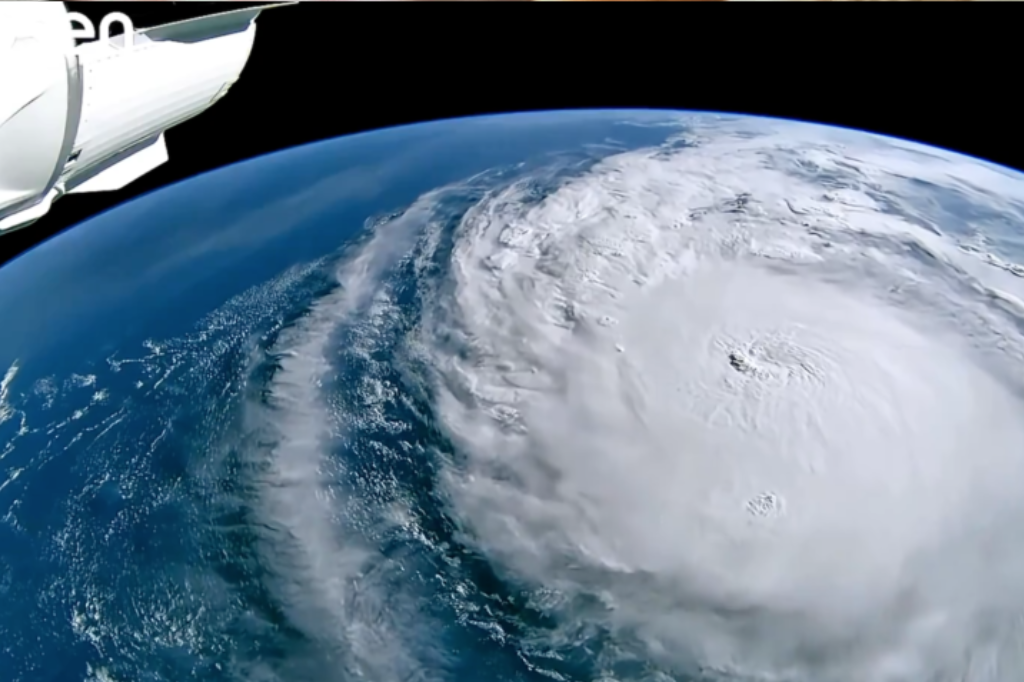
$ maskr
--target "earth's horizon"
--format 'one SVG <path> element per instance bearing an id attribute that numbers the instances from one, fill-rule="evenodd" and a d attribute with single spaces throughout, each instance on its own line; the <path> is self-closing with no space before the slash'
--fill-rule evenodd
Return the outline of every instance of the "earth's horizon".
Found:
<path id="1" fill-rule="evenodd" d="M 1017 682 L 1024 673 L 1024 495 L 1024 175 L 987 162 L 902 140 L 807 123 L 718 113 L 608 110 L 527 113 L 423 123 L 306 145 L 222 168 L 147 195 L 74 227 L 0 268 L 0 649 L 0 678 L 14 682 L 169 680 L 503 682 Z"/>

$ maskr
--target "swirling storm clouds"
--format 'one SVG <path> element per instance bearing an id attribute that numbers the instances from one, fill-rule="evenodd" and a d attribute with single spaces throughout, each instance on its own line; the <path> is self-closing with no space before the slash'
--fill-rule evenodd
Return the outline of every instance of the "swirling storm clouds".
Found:
<path id="1" fill-rule="evenodd" d="M 543 178 L 525 170 L 507 181 L 484 177 L 429 193 L 399 215 L 377 221 L 368 237 L 331 264 L 337 285 L 267 343 L 274 362 L 260 399 L 246 401 L 241 420 L 259 473 L 250 479 L 258 539 L 268 590 L 294 628 L 321 648 L 321 668 L 277 667 L 278 677 L 331 670 L 341 679 L 514 679 L 461 661 L 471 647 L 459 628 L 472 628 L 529 670 L 562 680 L 705 679 L 841 682 L 1010 681 L 1024 675 L 1024 445 L 1022 281 L 1010 254 L 1021 233 L 1024 180 L 983 163 L 874 136 L 782 122 L 693 116 L 670 146 L 611 155 L 581 172 Z M 501 590 L 480 586 L 475 561 Z"/>
<path id="2" fill-rule="evenodd" d="M 452 227 L 434 207 L 461 188 L 441 190 L 389 225 L 339 270 L 340 293 L 314 313 L 325 319 L 309 339 L 347 318 L 355 298 L 376 290 L 379 306 L 395 305 L 384 289 L 373 289 L 382 255 L 413 234 L 420 244 L 412 252 L 423 309 L 401 343 L 405 356 L 426 374 L 434 419 L 455 447 L 437 471 L 443 498 L 465 541 L 525 588 L 551 590 L 551 652 L 563 651 L 592 627 L 668 674 L 695 673 L 751 679 L 876 680 L 1009 679 L 1021 671 L 1021 472 L 1024 457 L 1016 280 L 959 245 L 984 234 L 988 224 L 933 210 L 919 183 L 990 209 L 993 215 L 1019 215 L 997 193 L 1024 189 L 1019 180 L 977 163 L 868 137 L 795 124 L 697 125 L 678 149 L 616 155 L 539 197 L 529 176 L 489 192 Z M 310 352 L 286 359 L 278 379 L 310 388 Z M 614 670 L 615 647 L 595 647 L 597 667 Z"/>

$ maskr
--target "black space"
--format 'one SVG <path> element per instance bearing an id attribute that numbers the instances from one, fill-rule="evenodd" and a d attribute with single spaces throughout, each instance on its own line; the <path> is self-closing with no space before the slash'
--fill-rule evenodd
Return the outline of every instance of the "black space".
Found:
<path id="1" fill-rule="evenodd" d="M 1024 145 L 1020 137 L 1021 101 L 1016 88 L 999 86 L 999 75 L 1015 61 L 1007 42 L 995 35 L 1009 18 L 958 16 L 933 6 L 925 33 L 907 7 L 888 5 L 886 20 L 868 15 L 880 9 L 807 9 L 818 14 L 801 19 L 816 31 L 787 30 L 804 10 L 788 4 L 671 4 L 329 3 L 309 2 L 267 11 L 258 18 L 254 52 L 238 84 L 211 109 L 166 133 L 171 161 L 119 192 L 64 197 L 44 218 L 28 228 L 0 237 L 0 263 L 76 223 L 140 194 L 226 164 L 306 142 L 383 127 L 434 119 L 524 110 L 608 107 L 693 109 L 770 115 L 846 126 L 922 141 L 1024 170 Z M 110 11 L 124 11 L 139 28 L 258 3 L 182 2 L 73 2 L 73 7 L 96 21 Z"/>

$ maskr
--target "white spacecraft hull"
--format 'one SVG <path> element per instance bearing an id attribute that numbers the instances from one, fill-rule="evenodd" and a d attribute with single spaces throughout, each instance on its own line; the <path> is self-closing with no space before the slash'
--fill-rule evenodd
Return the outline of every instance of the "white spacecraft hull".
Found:
<path id="1" fill-rule="evenodd" d="M 125 48 L 123 36 L 76 46 L 68 11 L 63 3 L 0 3 L 0 234 L 29 225 L 47 212 L 54 199 L 69 193 L 110 191 L 122 188 L 168 160 L 164 131 L 201 113 L 226 94 L 239 77 L 249 57 L 255 36 L 255 19 L 266 6 L 239 10 L 136 31 L 130 48 Z"/>

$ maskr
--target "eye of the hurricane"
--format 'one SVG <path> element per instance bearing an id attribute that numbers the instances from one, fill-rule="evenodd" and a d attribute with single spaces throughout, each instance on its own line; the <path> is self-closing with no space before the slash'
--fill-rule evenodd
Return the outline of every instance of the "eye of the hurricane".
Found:
<path id="1" fill-rule="evenodd" d="M 775 493 L 770 491 L 766 491 L 759 494 L 747 501 L 746 506 L 747 510 L 753 515 L 759 517 L 770 517 L 784 513 L 784 503 L 781 497 Z"/>

